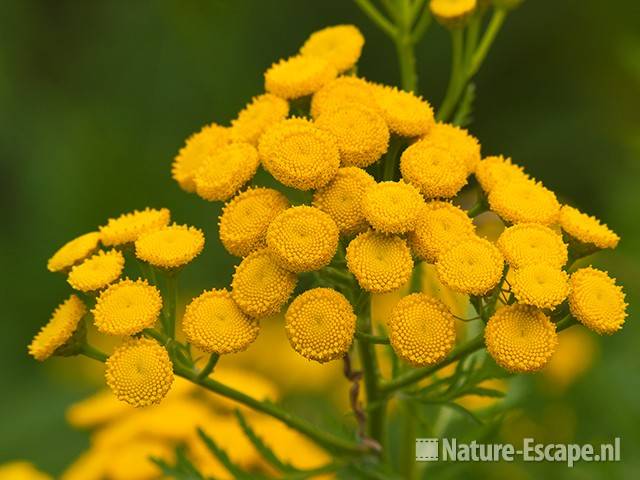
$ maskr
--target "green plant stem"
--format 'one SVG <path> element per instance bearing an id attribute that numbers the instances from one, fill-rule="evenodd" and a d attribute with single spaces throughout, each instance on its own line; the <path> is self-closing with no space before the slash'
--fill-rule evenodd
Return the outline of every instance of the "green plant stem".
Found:
<path id="1" fill-rule="evenodd" d="M 378 336 L 373 335 L 359 331 L 356 331 L 355 336 L 359 339 L 374 344 L 383 344 L 387 345 L 391 343 L 388 337 Z"/>
<path id="2" fill-rule="evenodd" d="M 393 39 L 395 38 L 396 34 L 396 27 L 368 0 L 355 0 L 355 2 L 368 17 L 386 34 Z"/>
<path id="3" fill-rule="evenodd" d="M 84 343 L 81 347 L 80 353 L 88 357 L 101 362 L 105 362 L 108 358 L 107 354 L 88 344 Z"/>
<path id="4" fill-rule="evenodd" d="M 215 353 L 212 353 L 209 358 L 207 363 L 198 374 L 198 379 L 202 380 L 203 379 L 209 376 L 214 369 L 219 359 L 219 355 Z"/>
<path id="5" fill-rule="evenodd" d="M 496 8 L 493 13 L 492 17 L 482 38 L 479 45 L 474 54 L 471 58 L 468 66 L 466 75 L 468 79 L 477 73 L 485 58 L 490 48 L 505 20 L 507 14 L 507 10 L 503 8 Z"/>
<path id="6" fill-rule="evenodd" d="M 165 272 L 165 289 L 163 315 L 163 328 L 167 336 L 171 338 L 175 338 L 176 310 L 178 290 L 177 283 L 177 272 Z"/>
<path id="7" fill-rule="evenodd" d="M 384 160 L 383 172 L 382 181 L 393 181 L 395 177 L 396 168 L 397 164 L 397 158 L 398 154 L 404 143 L 403 139 L 399 137 L 393 136 L 390 140 L 389 147 Z"/>
<path id="8" fill-rule="evenodd" d="M 411 31 L 413 19 L 409 0 L 398 0 L 398 18 L 394 40 L 398 57 L 400 72 L 402 89 L 409 91 L 416 91 L 417 87 L 417 80 L 416 65 L 413 36 Z"/>
<path id="9" fill-rule="evenodd" d="M 438 120 L 445 121 L 450 117 L 454 110 L 460 95 L 466 83 L 464 76 L 464 61 L 463 57 L 464 39 L 464 32 L 462 28 L 453 28 L 450 30 L 452 43 L 452 54 L 451 73 L 445 97 L 437 114 Z"/>

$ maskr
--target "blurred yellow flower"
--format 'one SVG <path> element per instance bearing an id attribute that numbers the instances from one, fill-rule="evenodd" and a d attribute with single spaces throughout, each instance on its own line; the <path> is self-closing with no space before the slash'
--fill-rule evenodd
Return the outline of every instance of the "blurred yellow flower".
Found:
<path id="1" fill-rule="evenodd" d="M 61 347 L 70 339 L 77 328 L 79 323 L 87 312 L 85 305 L 76 295 L 71 295 L 68 299 L 57 307 L 49 321 L 39 332 L 33 339 L 28 348 L 29 353 L 37 360 L 42 361 L 50 357 L 57 349 Z"/>
<path id="2" fill-rule="evenodd" d="M 312 94 L 336 77 L 338 70 L 326 59 L 318 56 L 298 55 L 274 63 L 265 73 L 265 90 L 285 99 L 295 99 Z"/>
<path id="3" fill-rule="evenodd" d="M 12 461 L 0 465 L 0 480 L 52 480 L 53 477 L 37 469 L 32 463 L 25 461 Z"/>
<path id="4" fill-rule="evenodd" d="M 80 236 L 70 241 L 57 250 L 52 257 L 48 260 L 47 267 L 49 271 L 54 272 L 68 269 L 78 262 L 82 261 L 94 252 L 98 247 L 100 240 L 100 234 L 97 232 L 91 232 Z"/>
<path id="5" fill-rule="evenodd" d="M 364 44 L 364 38 L 357 27 L 353 25 L 336 25 L 338 26 L 327 27 L 312 33 L 301 48 L 300 53 L 305 56 L 320 57 L 328 61 L 339 73 L 351 69 L 357 62 L 360 56 L 362 48 Z"/>
<path id="6" fill-rule="evenodd" d="M 560 224 L 562 229 L 572 237 L 583 243 L 592 244 L 601 249 L 608 248 L 615 248 L 620 240 L 619 236 L 605 225 L 600 222 L 596 217 L 590 216 L 581 212 L 577 209 L 567 205 L 563 205 L 560 211 Z"/>

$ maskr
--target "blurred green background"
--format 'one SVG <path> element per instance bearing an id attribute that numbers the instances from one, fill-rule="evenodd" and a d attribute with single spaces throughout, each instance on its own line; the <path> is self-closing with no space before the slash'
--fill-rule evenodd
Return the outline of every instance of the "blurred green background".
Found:
<path id="1" fill-rule="evenodd" d="M 367 37 L 359 71 L 370 79 L 397 84 L 398 74 L 393 46 L 350 1 L 251 0 L 58 1 L 12 0 L 3 2 L 0 18 L 0 245 L 2 329 L 0 350 L 0 462 L 25 457 L 49 472 L 58 472 L 87 445 L 87 435 L 71 430 L 64 422 L 64 406 L 95 389 L 95 385 L 77 382 L 68 371 L 74 360 L 58 359 L 41 366 L 26 355 L 26 344 L 68 291 L 64 278 L 46 272 L 46 260 L 59 245 L 125 211 L 146 206 L 169 206 L 176 220 L 204 228 L 208 243 L 202 258 L 185 273 L 186 290 L 225 285 L 228 281 L 234 260 L 222 251 L 215 237 L 218 208 L 184 194 L 170 178 L 169 164 L 186 136 L 210 121 L 228 122 L 252 96 L 262 91 L 262 73 L 274 60 L 294 53 L 310 32 L 327 25 L 354 22 Z M 640 279 L 640 195 L 638 189 L 640 162 L 640 8 L 635 0 L 619 1 L 575 0 L 559 2 L 527 0 L 508 20 L 477 79 L 478 97 L 471 131 L 481 139 L 484 154 L 501 153 L 511 156 L 566 200 L 606 220 L 623 238 L 618 250 L 593 259 L 625 284 L 631 314 L 622 333 L 597 340 L 601 352 L 592 370 L 559 396 L 535 387 L 527 398 L 527 410 L 534 421 L 543 418 L 545 409 L 560 402 L 571 411 L 573 440 L 601 442 L 622 436 L 622 463 L 579 465 L 571 470 L 560 464 L 527 465 L 511 478 L 535 478 L 543 474 L 556 478 L 631 478 L 640 474 L 640 364 L 637 353 L 640 335 L 637 319 Z M 420 86 L 424 96 L 437 105 L 442 98 L 448 75 L 449 40 L 445 30 L 433 24 L 417 49 Z M 554 439 L 554 422 L 546 432 Z"/>

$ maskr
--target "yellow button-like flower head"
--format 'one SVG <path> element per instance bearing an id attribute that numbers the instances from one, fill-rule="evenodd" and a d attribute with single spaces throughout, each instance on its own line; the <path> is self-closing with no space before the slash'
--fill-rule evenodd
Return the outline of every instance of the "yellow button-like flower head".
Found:
<path id="1" fill-rule="evenodd" d="M 287 301 L 293 292 L 297 282 L 297 276 L 281 267 L 272 257 L 267 249 L 261 249 L 244 258 L 236 270 L 233 277 L 231 295 L 236 304 L 247 314 L 253 317 L 265 317 L 279 312 L 281 308 Z"/>
<path id="2" fill-rule="evenodd" d="M 454 157 L 459 159 L 466 165 L 468 173 L 473 173 L 481 159 L 480 145 L 477 139 L 466 130 L 451 124 L 443 123 L 440 122 L 435 124 L 423 138 L 423 140 L 433 144 L 450 152 Z"/>
<path id="3" fill-rule="evenodd" d="M 204 246 L 205 239 L 202 231 L 194 227 L 190 227 L 181 225 L 171 225 L 160 230 L 142 235 L 135 243 L 135 251 L 137 258 L 157 267 L 165 269 L 173 269 L 182 267 L 191 261 L 200 254 Z"/>
<path id="4" fill-rule="evenodd" d="M 484 159 L 478 163 L 474 172 L 476 177 L 482 188 L 486 193 L 490 192 L 497 183 L 504 181 L 509 183 L 519 180 L 528 180 L 529 177 L 521 166 L 512 163 L 510 158 L 506 158 L 502 156 L 491 156 Z"/>
<path id="5" fill-rule="evenodd" d="M 473 295 L 483 295 L 496 286 L 502 277 L 504 265 L 504 260 L 501 253 L 492 243 L 485 239 L 474 237 L 459 243 L 441 255 L 438 259 L 436 266 L 438 276 L 445 285 L 456 291 Z"/>
<path id="6" fill-rule="evenodd" d="M 266 93 L 253 98 L 251 103 L 244 108 L 232 122 L 232 126 L 230 130 L 231 139 L 235 142 L 244 142 L 257 145 L 259 138 L 268 127 L 286 118 L 289 112 L 289 106 L 287 101 L 273 94 Z"/>
<path id="7" fill-rule="evenodd" d="M 259 323 L 243 312 L 233 300 L 230 293 L 226 290 L 210 290 L 193 299 L 186 308 L 182 323 L 182 328 L 188 341 L 201 350 L 212 353 L 223 354 L 236 353 L 244 350 L 256 339 L 259 332 Z"/>
<path id="8" fill-rule="evenodd" d="M 159 209 L 153 209 L 147 208 L 141 211 L 136 210 L 130 213 L 124 214 L 114 219 L 109 219 L 105 226 L 100 227 L 101 242 L 106 246 L 115 246 L 135 242 L 139 236 L 145 233 L 158 230 L 168 225 L 170 218 L 170 214 L 169 210 L 165 208 Z"/>
<path id="9" fill-rule="evenodd" d="M 356 167 L 344 167 L 339 169 L 337 174 L 329 184 L 314 193 L 313 205 L 331 216 L 343 235 L 352 235 L 364 231 L 369 227 L 362 211 L 362 198 L 366 190 L 375 184 L 373 177 L 363 170 Z"/>
<path id="10" fill-rule="evenodd" d="M 172 166 L 172 176 L 178 183 L 182 189 L 190 193 L 194 193 L 196 189 L 194 177 L 198 169 L 205 160 L 219 149 L 229 143 L 231 138 L 229 128 L 218 125 L 214 123 L 202 128 L 198 133 L 194 134 L 188 138 L 185 144 L 176 157 Z"/>
<path id="11" fill-rule="evenodd" d="M 500 182 L 490 191 L 488 199 L 491 209 L 503 219 L 511 223 L 537 223 L 545 225 L 557 223 L 560 210 L 560 205 L 554 193 L 541 184 L 531 180 L 521 180 L 509 182 Z"/>
<path id="12" fill-rule="evenodd" d="M 88 257 L 97 249 L 100 241 L 100 234 L 97 232 L 91 232 L 80 236 L 68 242 L 55 252 L 53 256 L 48 260 L 47 267 L 49 271 L 54 272 L 65 270 Z"/>
<path id="13" fill-rule="evenodd" d="M 126 340 L 122 345 L 116 348 L 106 362 L 106 382 L 118 399 L 136 407 L 141 407 L 160 403 L 170 389 L 174 379 L 172 362 L 166 349 L 160 345 L 154 340 L 146 338 L 132 338 Z"/>
<path id="14" fill-rule="evenodd" d="M 477 0 L 431 0 L 429 7 L 434 17 L 442 24 L 446 26 L 457 26 L 463 24 L 464 20 L 476 9 Z"/>
<path id="15" fill-rule="evenodd" d="M 615 248 L 619 241 L 620 237 L 605 225 L 600 222 L 597 218 L 581 212 L 577 209 L 567 205 L 561 207 L 560 216 L 560 224 L 562 229 L 572 237 L 585 244 L 592 244 L 601 249 L 608 248 Z"/>
<path id="16" fill-rule="evenodd" d="M 352 25 L 336 25 L 338 26 L 327 27 L 311 34 L 304 44 L 300 49 L 300 53 L 305 56 L 321 57 L 328 61 L 338 72 L 342 72 L 351 69 L 357 62 L 360 56 L 362 48 L 364 44 L 364 38 L 358 28 Z"/>
<path id="17" fill-rule="evenodd" d="M 489 320 L 485 329 L 485 342 L 489 353 L 499 365 L 509 371 L 525 373 L 537 371 L 544 367 L 556 349 L 558 341 L 555 324 L 537 308 L 525 305 L 515 304 L 500 308 Z"/>
<path id="18" fill-rule="evenodd" d="M 338 70 L 327 60 L 318 56 L 299 55 L 285 59 L 273 64 L 265 73 L 265 90 L 285 99 L 294 99 L 310 95 L 335 78 Z"/>
<path id="19" fill-rule="evenodd" d="M 294 300 L 287 310 L 285 317 L 285 326 L 288 338 L 294 350 L 306 358 L 323 363 L 332 360 L 339 359 L 347 353 L 352 343 L 355 332 L 356 322 L 356 316 L 349 301 L 341 294 L 334 290 L 326 288 L 314 288 L 303 293 Z"/>
<path id="20" fill-rule="evenodd" d="M 547 226 L 530 223 L 522 223 L 505 229 L 497 240 L 497 245 L 512 268 L 519 268 L 533 264 L 543 263 L 559 269 L 566 264 L 568 257 L 567 245 L 562 241 L 562 236 Z"/>
<path id="21" fill-rule="evenodd" d="M 470 217 L 461 209 L 448 202 L 434 201 L 427 203 L 420 211 L 416 224 L 415 230 L 409 234 L 409 243 L 415 255 L 430 263 L 435 263 L 442 254 L 459 243 L 475 235 L 475 227 Z"/>
<path id="22" fill-rule="evenodd" d="M 590 329 L 600 334 L 611 334 L 621 329 L 627 316 L 625 298 L 622 288 L 605 272 L 590 267 L 579 269 L 571 275 L 570 282 L 571 291 L 569 295 L 569 304 L 571 313 L 582 323 Z"/>
<path id="23" fill-rule="evenodd" d="M 362 200 L 362 210 L 365 217 L 375 230 L 385 233 L 405 233 L 411 231 L 415 228 L 419 213 L 425 202 L 420 193 L 415 187 L 402 181 L 398 182 L 387 181 L 379 183 L 367 189 Z"/>
<path id="24" fill-rule="evenodd" d="M 353 103 L 377 109 L 377 105 L 372 96 L 372 86 L 364 79 L 352 76 L 343 76 L 335 79 L 325 85 L 313 95 L 311 103 L 311 114 L 314 119 L 319 117 L 324 112 L 331 109 Z"/>
<path id="25" fill-rule="evenodd" d="M 95 324 L 100 332 L 113 335 L 132 335 L 153 326 L 159 316 L 162 306 L 162 298 L 157 288 L 148 284 L 146 280 L 134 280 L 124 279 L 110 286 L 101 293 L 92 312 L 95 320 Z"/>
<path id="26" fill-rule="evenodd" d="M 76 295 L 71 295 L 67 300 L 57 307 L 48 323 L 44 326 L 34 338 L 28 348 L 29 353 L 37 360 L 42 361 L 54 354 L 57 349 L 61 347 L 69 340 L 76 330 L 80 321 L 87 312 L 85 305 Z"/>
<path id="27" fill-rule="evenodd" d="M 401 299 L 393 309 L 388 321 L 389 336 L 391 345 L 398 356 L 407 362 L 415 366 L 424 366 L 436 364 L 444 358 L 451 350 L 455 342 L 455 319 L 445 305 L 439 300 L 422 293 L 414 293 Z"/>
<path id="28" fill-rule="evenodd" d="M 359 235 L 348 244 L 346 258 L 349 271 L 355 276 L 361 288 L 367 291 L 377 293 L 384 293 L 399 289 L 410 279 L 413 268 L 413 261 L 410 250 L 405 240 L 399 237 L 386 235 L 372 231 L 368 231 Z"/>
<path id="29" fill-rule="evenodd" d="M 296 206 L 288 209 L 279 214 L 269 225 L 267 232 L 266 242 L 276 262 L 286 269 L 293 272 L 301 272 L 317 270 L 329 264 L 336 251 L 339 238 L 339 232 L 335 223 L 329 215 L 317 208 L 308 206 Z"/>
<path id="30" fill-rule="evenodd" d="M 253 178 L 259 165 L 259 157 L 256 149 L 250 143 L 233 143 L 219 149 L 205 160 L 197 171 L 194 178 L 197 194 L 206 200 L 213 201 L 224 201 L 230 198 L 246 183 Z"/>
<path id="31" fill-rule="evenodd" d="M 547 309 L 552 309 L 559 305 L 566 299 L 569 292 L 569 278 L 566 272 L 557 268 L 544 263 L 526 265 L 516 269 L 512 272 L 511 281 L 512 291 L 519 303 L 525 304 Z"/>
<path id="32" fill-rule="evenodd" d="M 435 124 L 433 111 L 429 103 L 412 93 L 397 89 L 398 88 L 379 85 L 372 85 L 372 91 L 374 99 L 383 116 L 391 132 L 404 137 L 413 137 L 426 134 Z"/>
<path id="33" fill-rule="evenodd" d="M 233 197 L 224 207 L 219 220 L 219 230 L 220 240 L 229 253 L 236 256 L 243 257 L 258 249 L 266 246 L 266 234 L 268 226 L 275 217 L 290 206 L 288 199 L 281 193 L 276 190 L 268 188 L 251 188 Z"/>
<path id="34" fill-rule="evenodd" d="M 335 136 L 340 153 L 341 162 L 343 166 L 351 166 L 366 167 L 377 161 L 388 150 L 389 136 L 389 131 L 383 118 L 375 109 L 362 105 L 351 103 L 338 106 L 334 108 L 325 110 L 316 120 L 316 126 L 330 132 Z"/>
<path id="35" fill-rule="evenodd" d="M 75 289 L 84 292 L 89 292 L 98 290 L 103 288 L 120 277 L 125 263 L 124 257 L 122 253 L 115 249 L 107 252 L 101 251 L 80 264 L 73 267 L 68 276 L 67 282 Z"/>

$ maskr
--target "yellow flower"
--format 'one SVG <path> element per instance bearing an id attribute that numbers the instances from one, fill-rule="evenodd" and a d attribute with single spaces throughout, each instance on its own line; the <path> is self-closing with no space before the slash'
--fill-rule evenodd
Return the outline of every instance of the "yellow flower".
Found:
<path id="1" fill-rule="evenodd" d="M 525 304 L 547 309 L 552 309 L 559 305 L 566 299 L 569 292 L 569 278 L 566 272 L 560 269 L 544 263 L 526 265 L 516 269 L 512 272 L 511 289 L 519 303 Z"/>
<path id="2" fill-rule="evenodd" d="M 268 188 L 251 188 L 234 196 L 224 207 L 219 220 L 219 230 L 220 240 L 229 253 L 236 256 L 243 257 L 258 249 L 266 246 L 266 234 L 268 226 L 275 217 L 290 206 L 288 199 L 281 193 L 276 190 Z"/>
<path id="3" fill-rule="evenodd" d="M 458 26 L 475 10 L 477 2 L 476 0 L 431 0 L 429 7 L 434 17 L 441 23 L 446 26 Z"/>
<path id="4" fill-rule="evenodd" d="M 522 223 L 505 229 L 497 240 L 497 245 L 508 263 L 515 268 L 519 268 L 529 265 L 543 263 L 559 269 L 566 264 L 568 257 L 567 245 L 562 241 L 562 236 L 547 226 L 531 223 Z"/>
<path id="5" fill-rule="evenodd" d="M 355 276 L 361 288 L 369 292 L 380 293 L 388 292 L 398 289 L 410 279 L 413 268 L 413 261 L 410 250 L 405 240 L 399 237 L 368 231 L 359 235 L 348 244 L 346 258 L 349 271 Z"/>
<path id="6" fill-rule="evenodd" d="M 67 281 L 74 289 L 84 292 L 91 292 L 103 288 L 120 277 L 125 263 L 124 257 L 122 253 L 115 249 L 107 252 L 101 251 L 86 260 L 80 264 L 73 267 L 69 273 Z"/>
<path id="7" fill-rule="evenodd" d="M 488 197 L 490 208 L 504 220 L 511 223 L 536 223 L 547 225 L 556 223 L 559 215 L 560 205 L 554 193 L 541 184 L 531 180 L 520 180 L 508 182 L 499 182 L 490 192 Z"/>
<path id="8" fill-rule="evenodd" d="M 571 313 L 588 328 L 600 334 L 611 334 L 621 329 L 627 316 L 625 299 L 625 295 L 621 287 L 605 272 L 590 267 L 579 269 L 571 275 L 570 284 L 569 304 Z"/>
<path id="9" fill-rule="evenodd" d="M 352 235 L 367 229 L 368 225 L 363 213 L 361 203 L 366 189 L 376 184 L 374 178 L 363 170 L 356 167 L 344 167 L 339 169 L 337 174 L 331 182 L 314 193 L 313 200 L 313 205 L 331 216 L 343 235 Z"/>
<path id="10" fill-rule="evenodd" d="M 161 470 L 151 459 L 152 457 L 162 459 L 171 463 L 175 455 L 172 446 L 166 442 L 159 439 L 149 438 L 140 438 L 133 441 L 116 447 L 110 451 L 110 455 L 113 460 L 105 462 L 105 478 L 112 480 L 148 480 L 161 477 Z"/>
<path id="11" fill-rule="evenodd" d="M 0 466 L 0 480 L 52 480 L 53 477 L 45 473 L 40 471 L 32 464 L 26 461 L 12 461 L 1 465 Z"/>
<path id="12" fill-rule="evenodd" d="M 385 233 L 404 233 L 414 230 L 419 213 L 425 202 L 417 189 L 411 185 L 401 181 L 399 182 L 386 181 L 377 184 L 367 189 L 362 200 L 362 212 L 367 220 L 375 230 Z"/>
<path id="13" fill-rule="evenodd" d="M 355 332 L 356 322 L 356 316 L 349 301 L 337 291 L 327 288 L 314 288 L 303 293 L 294 300 L 287 310 L 285 317 L 285 328 L 290 342 L 295 351 L 306 358 L 317 361 L 322 363 L 340 358 L 347 353 L 352 343 Z"/>
<path id="14" fill-rule="evenodd" d="M 340 163 L 339 149 L 333 135 L 320 129 L 308 120 L 299 118 L 290 118 L 270 127 L 260 139 L 259 152 L 264 168 L 279 181 L 283 184 L 301 190 L 307 190 L 319 188 L 327 184 L 335 175 Z"/>
<path id="15" fill-rule="evenodd" d="M 364 44 L 364 38 L 360 31 L 354 25 L 339 25 L 328 27 L 312 33 L 301 48 L 300 53 L 304 56 L 308 56 L 324 58 L 340 73 L 350 69 L 356 64 L 360 56 L 362 48 Z"/>
<path id="16" fill-rule="evenodd" d="M 475 232 L 475 227 L 471 219 L 463 210 L 447 202 L 437 201 L 428 202 L 420 211 L 416 224 L 415 230 L 409 234 L 409 243 L 415 255 L 430 263 L 435 263 L 444 252 L 461 242 L 474 236 Z"/>
<path id="17" fill-rule="evenodd" d="M 98 247 L 101 235 L 97 232 L 91 232 L 80 236 L 70 241 L 57 250 L 52 257 L 48 260 L 47 267 L 49 271 L 56 272 L 68 269 L 78 262 L 83 260 L 93 253 Z"/>
<path id="18" fill-rule="evenodd" d="M 226 290 L 215 290 L 207 291 L 192 300 L 186 308 L 182 323 L 182 328 L 188 341 L 201 350 L 212 353 L 223 354 L 234 353 L 245 350 L 257 337 L 259 330 L 259 323 L 244 313 L 233 300 L 230 293 Z"/>
<path id="19" fill-rule="evenodd" d="M 232 126 L 230 130 L 231 139 L 235 142 L 244 142 L 257 145 L 259 138 L 268 127 L 286 118 L 289 112 L 289 106 L 287 101 L 273 94 L 266 93 L 253 98 L 251 103 L 244 108 L 232 122 Z"/>
<path id="20" fill-rule="evenodd" d="M 100 332 L 113 335 L 132 335 L 138 333 L 146 328 L 152 327 L 156 321 L 162 308 L 162 298 L 157 288 L 140 279 L 135 281 L 124 279 L 111 285 L 99 295 L 95 306 L 92 311 L 96 326 Z"/>
<path id="21" fill-rule="evenodd" d="M 349 166 L 366 167 L 374 163 L 387 151 L 390 133 L 384 120 L 376 110 L 367 106 L 353 103 L 349 103 L 325 110 L 316 120 L 317 126 L 333 134 L 336 138 L 342 165 Z"/>
<path id="22" fill-rule="evenodd" d="M 105 226 L 100 227 L 101 243 L 106 246 L 112 246 L 135 242 L 139 236 L 145 233 L 158 230 L 168 225 L 170 218 L 170 214 L 169 210 L 165 208 L 159 209 L 153 209 L 147 208 L 142 211 L 135 210 L 132 212 L 124 214 L 115 219 L 109 219 Z"/>
<path id="23" fill-rule="evenodd" d="M 388 321 L 389 335 L 391 345 L 398 356 L 407 362 L 415 366 L 423 366 L 436 364 L 443 359 L 453 348 L 455 341 L 455 323 L 454 318 L 445 305 L 439 300 L 423 293 L 414 293 L 401 299 L 393 309 Z"/>
<path id="24" fill-rule="evenodd" d="M 269 225 L 267 232 L 266 242 L 275 260 L 284 268 L 293 272 L 301 272 L 317 270 L 329 264 L 336 251 L 339 238 L 339 232 L 337 226 L 330 216 L 317 208 L 308 206 L 296 206 L 288 209 L 279 214 Z"/>
<path id="25" fill-rule="evenodd" d="M 501 253 L 492 243 L 485 239 L 474 237 L 459 243 L 441 255 L 438 259 L 436 266 L 438 276 L 442 283 L 455 291 L 472 295 L 483 295 L 496 286 L 502 277 L 504 265 L 504 260 Z"/>
<path id="26" fill-rule="evenodd" d="M 455 196 L 467 182 L 468 168 L 460 156 L 453 154 L 451 149 L 445 149 L 434 143 L 425 140 L 421 140 L 408 147 L 403 153 L 400 162 L 400 170 L 404 180 L 415 186 L 427 197 L 431 198 L 442 197 L 447 198 Z"/>
<path id="27" fill-rule="evenodd" d="M 335 67 L 325 59 L 320 57 L 297 55 L 273 64 L 265 73 L 265 90 L 285 99 L 293 99 L 310 95 L 335 78 L 337 74 Z"/>
<path id="28" fill-rule="evenodd" d="M 205 239 L 202 231 L 197 228 L 174 224 L 157 231 L 148 233 L 141 236 L 135 243 L 135 253 L 138 258 L 156 267 L 167 269 L 173 269 L 181 267 L 187 264 L 200 254 L 204 246 Z"/>
<path id="29" fill-rule="evenodd" d="M 187 140 L 184 147 L 180 150 L 173 163 L 172 168 L 172 176 L 178 183 L 182 189 L 190 193 L 195 192 L 196 188 L 194 181 L 194 177 L 198 169 L 204 161 L 208 157 L 216 152 L 222 147 L 228 144 L 231 140 L 229 128 L 213 123 L 204 127 L 197 133 L 190 136 Z"/>
<path id="30" fill-rule="evenodd" d="M 34 338 L 28 348 L 30 354 L 37 360 L 42 361 L 54 354 L 57 349 L 61 347 L 70 339 L 77 328 L 80 321 L 87 312 L 85 305 L 76 295 L 71 295 L 67 300 L 57 307 L 48 323 L 44 326 Z"/>
<path id="31" fill-rule="evenodd" d="M 560 211 L 560 224 L 562 229 L 572 237 L 583 243 L 592 244 L 601 249 L 608 248 L 615 248 L 619 241 L 620 237 L 606 226 L 600 222 L 597 218 L 581 212 L 577 209 L 567 205 L 563 205 Z"/>
<path id="32" fill-rule="evenodd" d="M 364 79 L 352 76 L 343 76 L 335 79 L 325 85 L 313 95 L 311 103 L 311 114 L 314 119 L 318 118 L 324 112 L 341 106 L 354 103 L 376 109 L 377 105 L 372 96 L 371 85 Z"/>
<path id="33" fill-rule="evenodd" d="M 265 317 L 279 312 L 281 308 L 287 301 L 295 288 L 297 281 L 296 275 L 280 267 L 273 259 L 269 253 L 268 249 L 261 249 L 247 256 L 236 268 L 233 278 L 231 295 L 236 304 L 247 314 L 253 317 Z"/>
<path id="34" fill-rule="evenodd" d="M 430 143 L 447 151 L 455 158 L 460 160 L 466 167 L 468 173 L 473 173 L 481 159 L 480 145 L 477 139 L 466 130 L 455 125 L 438 122 L 433 126 L 423 138 L 423 141 Z"/>
<path id="35" fill-rule="evenodd" d="M 528 180 L 529 176 L 524 171 L 522 167 L 512 163 L 510 158 L 506 158 L 502 156 L 489 156 L 478 163 L 475 170 L 475 175 L 482 188 L 486 192 L 490 192 L 496 184 L 503 181 L 509 183 L 521 180 Z"/>
<path id="36" fill-rule="evenodd" d="M 398 88 L 379 85 L 372 85 L 371 90 L 374 98 L 391 132 L 404 137 L 414 137 L 426 134 L 435 124 L 434 116 L 432 108 L 426 101 L 412 93 L 396 89 Z"/>
<path id="37" fill-rule="evenodd" d="M 107 359 L 105 375 L 107 383 L 118 399 L 136 407 L 146 406 L 160 403 L 170 389 L 174 379 L 172 362 L 166 349 L 160 345 L 154 340 L 146 338 L 129 338 L 121 345 L 115 349 L 111 356 Z"/>
<path id="38" fill-rule="evenodd" d="M 197 171 L 194 178 L 196 186 L 196 193 L 205 200 L 214 201 L 224 201 L 230 198 L 246 183 L 254 177 L 259 164 L 258 151 L 249 143 L 234 143 L 221 148 L 206 158 Z"/>
<path id="39" fill-rule="evenodd" d="M 497 311 L 489 320 L 485 329 L 485 342 L 489 353 L 500 366 L 512 372 L 533 372 L 543 368 L 555 351 L 558 342 L 555 324 L 537 308 L 525 305 L 515 304 L 505 306 Z"/>

